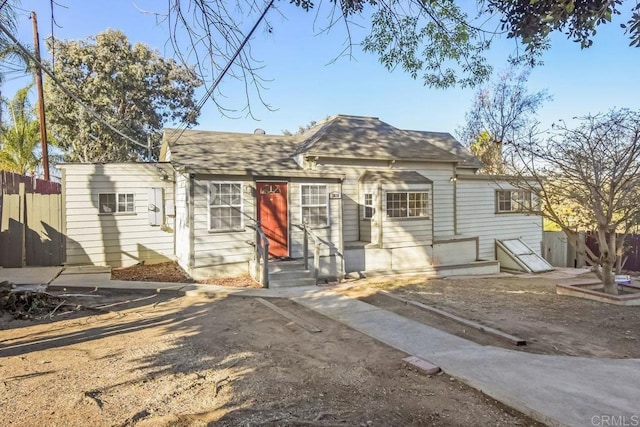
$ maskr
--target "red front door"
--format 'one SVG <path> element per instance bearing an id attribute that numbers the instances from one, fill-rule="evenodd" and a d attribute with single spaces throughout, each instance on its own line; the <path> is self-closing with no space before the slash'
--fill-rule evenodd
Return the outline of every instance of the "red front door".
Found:
<path id="1" fill-rule="evenodd" d="M 265 234 L 269 240 L 269 255 L 276 257 L 286 257 L 289 255 L 288 250 L 287 182 L 257 182 L 258 202 L 258 220 Z"/>

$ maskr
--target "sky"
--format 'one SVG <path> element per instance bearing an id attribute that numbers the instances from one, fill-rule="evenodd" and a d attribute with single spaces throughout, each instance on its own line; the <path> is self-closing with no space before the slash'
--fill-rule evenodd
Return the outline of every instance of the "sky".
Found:
<path id="1" fill-rule="evenodd" d="M 453 133 L 464 124 L 465 116 L 472 102 L 475 89 L 431 89 L 399 69 L 388 71 L 373 54 L 364 53 L 355 47 L 351 58 L 343 57 L 336 59 L 343 50 L 346 34 L 342 26 L 335 26 L 328 34 L 318 31 L 324 16 L 302 10 L 285 0 L 279 0 L 267 16 L 268 25 L 261 25 L 251 39 L 251 52 L 263 67 L 259 74 L 267 80 L 261 96 L 272 109 L 265 108 L 259 100 L 252 99 L 253 119 L 241 111 L 233 114 L 235 118 L 224 117 L 209 100 L 202 111 L 197 128 L 206 130 L 248 132 L 261 128 L 269 134 L 278 134 L 285 130 L 296 131 L 299 126 L 336 114 L 347 114 L 377 117 L 399 128 Z M 546 89 L 553 99 L 540 110 L 538 118 L 545 128 L 558 119 L 570 121 L 573 117 L 603 112 L 615 107 L 640 110 L 640 87 L 639 83 L 640 49 L 631 48 L 617 21 L 598 30 L 594 46 L 584 50 L 561 34 L 553 36 L 551 49 L 541 58 L 545 64 L 532 70 L 528 86 L 533 91 Z M 168 31 L 166 25 L 157 21 L 155 16 L 141 11 L 161 11 L 168 3 L 151 0 L 56 0 L 54 36 L 59 39 L 78 39 L 99 33 L 108 28 L 122 30 L 132 42 L 143 42 L 167 55 Z M 19 40 L 31 45 L 33 40 L 29 10 L 37 13 L 41 39 L 49 37 L 52 33 L 50 0 L 22 0 L 19 12 Z M 228 106 L 238 108 L 244 105 L 245 95 L 241 85 L 227 75 L 221 85 L 225 98 L 218 98 Z M 499 41 L 488 55 L 491 65 L 497 70 L 505 69 L 507 54 L 513 50 L 513 41 Z M 11 73 L 2 89 L 5 97 L 29 82 Z M 255 16 L 241 23 L 243 33 L 248 32 Z M 359 41 L 365 33 L 354 26 L 353 41 Z M 196 96 L 204 96 L 201 89 Z"/>

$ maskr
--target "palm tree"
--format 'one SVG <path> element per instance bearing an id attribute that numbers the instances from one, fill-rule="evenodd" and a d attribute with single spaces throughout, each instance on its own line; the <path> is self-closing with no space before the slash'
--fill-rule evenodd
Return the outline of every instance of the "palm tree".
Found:
<path id="1" fill-rule="evenodd" d="M 21 50 L 2 32 L 0 32 L 0 63 L 9 60 L 16 60 L 17 64 L 12 64 L 12 68 L 24 66 L 24 73 L 30 72 L 30 64 L 28 56 Z M 15 34 L 17 29 L 16 16 L 16 9 L 18 0 L 0 0 L 0 23 L 11 32 Z M 3 69 L 0 69 L 0 87 L 4 81 Z M 2 125 L 2 109 L 0 109 L 0 125 Z M 3 100 L 1 90 L 0 92 L 0 100 Z"/>
<path id="2" fill-rule="evenodd" d="M 0 170 L 24 174 L 29 173 L 33 175 L 40 161 L 34 152 L 40 141 L 39 122 L 35 119 L 27 96 L 32 84 L 19 90 L 11 101 L 7 103 L 7 109 L 11 120 L 8 125 L 0 128 Z"/>
<path id="3" fill-rule="evenodd" d="M 16 28 L 16 9 L 18 1 L 16 0 L 8 0 L 4 1 L 0 1 L 0 23 L 5 26 L 8 30 L 15 32 Z M 0 49 L 5 47 L 10 43 L 8 43 L 6 35 L 2 34 L 0 36 Z"/>

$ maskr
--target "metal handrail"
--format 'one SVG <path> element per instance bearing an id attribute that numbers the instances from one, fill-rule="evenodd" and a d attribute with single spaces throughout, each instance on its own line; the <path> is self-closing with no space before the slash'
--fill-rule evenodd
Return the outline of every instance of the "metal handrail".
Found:
<path id="1" fill-rule="evenodd" d="M 254 277 L 260 278 L 259 282 L 267 289 L 269 286 L 269 268 L 268 264 L 269 252 L 269 241 L 259 224 L 256 224 L 255 228 L 256 232 L 255 253 L 255 273 Z M 262 259 L 262 271 L 260 273 L 261 261 Z"/>
<path id="2" fill-rule="evenodd" d="M 317 278 L 319 274 L 320 264 L 320 245 L 323 244 L 327 246 L 331 252 L 330 255 L 334 254 L 335 247 L 330 243 L 325 241 L 320 238 L 304 223 L 302 224 L 297 224 L 295 225 L 303 231 L 303 261 L 305 269 L 309 269 L 309 258 L 308 254 L 309 246 L 309 236 L 314 242 L 314 256 L 312 273 L 314 278 Z"/>

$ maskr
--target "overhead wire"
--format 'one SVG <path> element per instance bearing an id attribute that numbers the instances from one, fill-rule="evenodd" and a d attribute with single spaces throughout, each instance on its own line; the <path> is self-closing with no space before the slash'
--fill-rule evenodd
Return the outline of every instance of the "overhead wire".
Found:
<path id="1" fill-rule="evenodd" d="M 180 125 L 176 129 L 179 133 L 173 138 L 173 142 L 177 141 L 180 138 L 190 125 L 186 122 L 186 118 L 189 117 L 197 116 L 206 103 L 206 101 L 210 98 L 222 79 L 229 70 L 263 19 L 268 11 L 274 5 L 274 0 L 270 0 L 266 7 L 263 11 L 260 16 L 228 62 L 212 84 L 208 89 L 205 94 L 194 107 L 190 113 L 186 114 Z"/>
<path id="2" fill-rule="evenodd" d="M 75 101 L 86 111 L 97 120 L 106 126 L 111 130 L 128 141 L 136 145 L 147 149 L 148 145 L 135 140 L 118 129 L 108 122 L 97 112 L 83 101 L 66 87 L 53 73 L 13 36 L 13 35 L 0 21 L 0 30 L 26 55 L 49 76 L 50 79 L 68 96 Z M 174 142 L 181 137 L 184 132 L 190 125 L 186 122 L 186 118 L 199 114 L 204 106 L 233 64 L 257 28 L 264 18 L 269 9 L 273 6 L 275 0 L 270 0 L 258 19 L 216 79 L 193 109 L 187 114 L 176 129 L 180 133 L 174 138 Z"/>
<path id="3" fill-rule="evenodd" d="M 7 29 L 5 25 L 0 22 L 0 29 L 26 56 L 45 72 L 54 83 L 68 96 L 75 101 L 86 111 L 97 120 L 106 126 L 111 130 L 128 141 L 136 145 L 147 149 L 148 145 L 137 141 L 131 137 L 125 134 L 110 123 L 105 120 L 101 115 L 83 101 L 66 87 L 55 75 L 55 74 L 46 67 L 26 48 L 21 44 L 11 32 Z"/>

